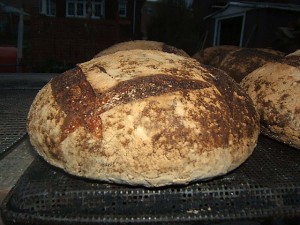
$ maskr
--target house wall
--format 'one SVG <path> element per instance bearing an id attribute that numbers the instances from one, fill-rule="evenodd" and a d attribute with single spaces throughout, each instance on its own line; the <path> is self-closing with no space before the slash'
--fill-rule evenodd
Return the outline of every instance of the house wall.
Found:
<path id="1" fill-rule="evenodd" d="M 40 0 L 2 0 L 3 3 L 19 8 L 23 8 L 25 12 L 31 15 L 24 17 L 24 46 L 23 50 L 25 62 L 29 71 L 36 72 L 45 72 L 49 71 L 46 67 L 50 62 L 54 67 L 63 65 L 62 72 L 67 68 L 71 68 L 76 64 L 90 59 L 100 51 L 116 43 L 123 41 L 127 41 L 131 39 L 137 39 L 141 37 L 141 24 L 140 20 L 141 14 L 141 10 L 144 0 L 127 0 L 127 17 L 123 18 L 118 16 L 118 0 L 105 0 L 105 19 L 77 18 L 70 18 L 66 17 L 66 0 L 55 0 L 56 4 L 56 14 L 54 17 L 50 16 L 40 15 L 39 4 Z M 10 27 L 17 33 L 18 19 L 18 14 L 14 18 L 13 23 Z M 17 41 L 16 34 L 13 37 L 9 36 L 6 40 L 10 40 L 9 44 L 15 46 Z M 0 36 L 0 42 L 4 43 L 4 37 Z M 134 7 L 136 10 L 134 15 Z M 133 29 L 133 23 L 135 26 Z"/>
<path id="2" fill-rule="evenodd" d="M 299 12 L 288 11 L 272 9 L 262 9 L 258 10 L 247 12 L 247 32 L 245 32 L 245 37 L 244 44 L 247 44 L 247 47 L 267 47 L 276 49 L 281 51 L 288 52 L 292 51 L 294 47 L 290 46 L 283 46 L 281 42 L 278 28 L 281 27 L 287 27 L 292 28 L 297 22 L 297 18 L 299 21 Z"/>
<path id="3" fill-rule="evenodd" d="M 105 3 L 105 19 L 75 18 L 68 18 L 65 16 L 66 12 L 66 0 L 56 0 L 56 16 L 52 17 L 40 15 L 38 10 L 32 14 L 30 27 L 31 31 L 31 62 L 35 71 L 40 72 L 45 69 L 43 67 L 47 62 L 52 63 L 62 64 L 66 67 L 73 67 L 75 64 L 89 60 L 102 50 L 116 43 L 123 41 L 127 41 L 133 38 L 132 27 L 134 0 L 128 0 L 127 10 L 128 14 L 128 18 L 119 18 L 118 13 L 118 0 L 107 0 Z M 139 15 L 137 13 L 136 18 L 136 34 L 140 29 Z M 141 7 L 142 1 L 138 0 L 136 6 L 138 12 Z"/>
<path id="4" fill-rule="evenodd" d="M 246 15 L 243 43 L 242 42 L 243 47 L 252 47 L 271 48 L 285 52 L 291 52 L 300 47 L 295 45 L 292 46 L 288 45 L 284 45 L 278 42 L 278 27 L 290 27 L 297 26 L 297 22 L 299 28 L 300 21 L 299 12 L 295 12 L 286 10 L 270 9 L 254 9 L 247 12 Z M 205 21 L 205 29 L 207 33 L 207 38 L 205 43 L 205 47 L 213 46 L 214 31 L 215 23 L 215 19 L 210 18 Z"/>
<path id="5" fill-rule="evenodd" d="M 214 32 L 215 20 L 210 18 L 210 19 L 205 20 L 203 32 L 203 38 L 204 36 L 203 43 L 203 49 L 209 47 L 213 46 L 214 34 Z"/>
<path id="6" fill-rule="evenodd" d="M 81 19 L 57 18 L 54 20 L 48 17 L 42 17 L 37 20 L 33 20 L 31 24 L 32 38 L 32 63 L 37 64 L 47 60 L 51 60 L 70 65 L 86 61 L 90 59 L 100 51 L 115 43 L 123 40 L 120 32 L 120 28 L 119 24 L 113 21 L 100 21 Z"/>

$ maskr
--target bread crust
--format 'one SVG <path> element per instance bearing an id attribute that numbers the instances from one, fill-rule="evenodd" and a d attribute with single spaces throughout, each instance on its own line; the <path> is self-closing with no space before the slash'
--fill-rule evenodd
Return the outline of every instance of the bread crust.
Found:
<path id="1" fill-rule="evenodd" d="M 274 62 L 268 63 L 252 72 L 243 79 L 240 85 L 245 89 L 252 99 L 260 115 L 262 128 L 261 129 L 264 134 L 270 137 L 294 147 L 300 149 L 300 66 L 300 60 L 296 64 L 295 58 L 291 59 L 286 58 L 280 62 Z"/>
<path id="2" fill-rule="evenodd" d="M 130 41 L 122 42 L 115 44 L 108 48 L 98 53 L 94 58 L 96 58 L 105 55 L 117 52 L 117 51 L 121 51 L 137 49 L 144 50 L 156 50 L 183 56 L 185 57 L 189 57 L 189 56 L 184 50 L 176 48 L 176 47 L 166 44 L 162 42 L 153 41 L 145 40 L 133 40 L 135 41 Z"/>
<path id="3" fill-rule="evenodd" d="M 215 46 L 209 47 L 197 52 L 193 55 L 193 58 L 200 62 L 206 65 L 215 66 L 213 67 L 219 68 L 220 65 L 222 61 L 229 53 L 238 49 L 240 48 L 238 46 L 228 45 L 221 45 L 219 46 Z"/>
<path id="4" fill-rule="evenodd" d="M 256 48 L 240 48 L 239 50 L 233 51 L 226 55 L 220 64 L 219 68 L 225 71 L 229 75 L 234 78 L 236 82 L 240 83 L 243 78 L 250 73 L 256 69 L 260 67 L 269 62 L 274 62 L 282 60 L 284 56 L 284 53 L 270 49 Z"/>
<path id="5" fill-rule="evenodd" d="M 28 120 L 28 131 L 32 145 L 43 158 L 53 165 L 61 168 L 73 175 L 111 182 L 151 187 L 175 184 L 187 184 L 193 181 L 206 179 L 225 174 L 242 164 L 252 153 L 256 145 L 259 132 L 259 119 L 251 100 L 233 80 L 221 71 L 203 66 L 193 59 L 153 50 L 127 50 L 96 58 L 58 76 L 52 80 L 39 92 L 30 109 Z M 103 79 L 104 83 L 99 82 Z"/>

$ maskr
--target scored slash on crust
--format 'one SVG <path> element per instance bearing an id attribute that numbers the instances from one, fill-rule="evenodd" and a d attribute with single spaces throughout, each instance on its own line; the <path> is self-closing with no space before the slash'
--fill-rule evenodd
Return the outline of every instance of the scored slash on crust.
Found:
<path id="1" fill-rule="evenodd" d="M 127 103 L 152 96 L 157 96 L 162 94 L 171 92 L 189 90 L 206 88 L 211 86 L 210 84 L 197 80 L 192 80 L 161 74 L 150 76 L 139 77 L 126 81 L 121 81 L 102 93 L 93 92 L 93 90 L 80 68 L 76 68 L 66 72 L 59 76 L 55 77 L 52 81 L 52 88 L 55 100 L 56 100 L 61 108 L 67 115 L 63 128 L 64 130 L 61 142 L 66 136 L 80 126 L 84 126 L 98 138 L 102 138 L 101 127 L 102 123 L 101 122 L 100 114 L 118 105 Z M 106 69 L 100 67 L 96 67 L 102 71 Z"/>

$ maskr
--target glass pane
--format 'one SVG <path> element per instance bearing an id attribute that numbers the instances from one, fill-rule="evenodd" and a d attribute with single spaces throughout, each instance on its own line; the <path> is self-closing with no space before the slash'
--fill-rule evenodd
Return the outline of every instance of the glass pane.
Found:
<path id="1" fill-rule="evenodd" d="M 101 17 L 101 5 L 100 4 L 96 4 L 95 7 L 94 12 L 94 16 L 97 17 Z"/>
<path id="2" fill-rule="evenodd" d="M 84 14 L 84 8 L 83 3 L 77 3 L 77 15 L 79 16 L 83 16 Z"/>
<path id="3" fill-rule="evenodd" d="M 87 2 L 85 5 L 86 14 L 89 15 L 89 4 Z"/>
<path id="4" fill-rule="evenodd" d="M 120 8 L 119 11 L 119 15 L 122 16 L 126 16 L 126 10 L 124 8 Z"/>
<path id="5" fill-rule="evenodd" d="M 46 15 L 49 15 L 50 13 L 50 6 L 51 2 L 52 1 L 48 0 L 46 2 Z"/>
<path id="6" fill-rule="evenodd" d="M 119 15 L 123 17 L 127 16 L 126 15 L 127 1 L 125 0 L 119 0 Z"/>
<path id="7" fill-rule="evenodd" d="M 69 2 L 68 5 L 68 15 L 75 15 L 75 4 L 73 2 Z"/>
<path id="8" fill-rule="evenodd" d="M 223 45 L 234 45 L 239 46 L 241 37 L 242 26 L 243 20 L 243 16 L 232 17 L 234 18 L 225 19 L 221 20 L 220 39 L 220 44 Z"/>
<path id="9" fill-rule="evenodd" d="M 51 15 L 55 15 L 56 13 L 56 6 L 54 1 L 52 0 L 51 1 L 50 5 L 51 3 L 50 13 Z"/>

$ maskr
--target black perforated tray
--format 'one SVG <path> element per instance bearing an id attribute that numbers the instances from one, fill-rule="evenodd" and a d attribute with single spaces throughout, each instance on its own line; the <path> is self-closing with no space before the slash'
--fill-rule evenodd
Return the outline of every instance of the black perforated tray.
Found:
<path id="1" fill-rule="evenodd" d="M 37 73 L 0 73 L 0 159 L 2 159 L 27 133 L 26 128 L 26 121 L 28 112 L 34 98 L 38 92 L 55 74 Z"/>
<path id="2" fill-rule="evenodd" d="M 261 220 L 273 218 L 298 218 L 300 214 L 300 151 L 265 137 L 261 136 L 257 147 L 253 154 L 244 164 L 234 171 L 224 176 L 205 182 L 198 182 L 187 186 L 175 187 L 177 186 L 151 189 L 110 184 L 83 179 L 71 176 L 49 165 L 39 158 L 34 161 L 2 204 L 2 215 L 7 224 L 122 224 L 126 223 L 173 224 L 198 224 L 203 223 L 207 224 L 218 221 L 245 220 Z"/>
<path id="3" fill-rule="evenodd" d="M 26 124 L 27 114 L 29 110 L 31 104 L 34 98 L 37 93 L 37 90 L 10 89 L 0 89 L 0 160 L 6 152 L 23 137 L 27 134 L 26 128 Z M 1 84 L 1 78 L 0 81 Z"/>

